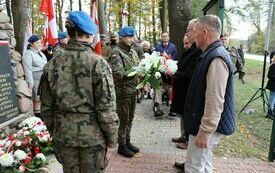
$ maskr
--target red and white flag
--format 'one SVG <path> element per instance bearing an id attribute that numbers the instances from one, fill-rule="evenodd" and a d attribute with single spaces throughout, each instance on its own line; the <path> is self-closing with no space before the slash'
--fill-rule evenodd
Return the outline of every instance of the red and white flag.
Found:
<path id="1" fill-rule="evenodd" d="M 40 9 L 41 12 L 46 15 L 45 25 L 44 30 L 43 43 L 43 47 L 45 48 L 47 44 L 54 46 L 57 42 L 58 38 L 57 27 L 56 20 L 55 16 L 54 5 L 52 1 L 53 0 L 42 0 L 41 4 Z"/>
<path id="2" fill-rule="evenodd" d="M 102 50 L 100 36 L 100 30 L 99 25 L 98 16 L 95 0 L 91 0 L 90 13 L 92 19 L 98 27 L 99 28 L 97 33 L 94 36 L 93 45 L 92 45 L 94 49 L 97 54 L 102 55 Z"/>

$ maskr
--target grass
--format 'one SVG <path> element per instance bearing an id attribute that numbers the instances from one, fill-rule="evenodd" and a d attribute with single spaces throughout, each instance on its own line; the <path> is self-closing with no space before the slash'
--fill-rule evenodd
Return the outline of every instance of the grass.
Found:
<path id="1" fill-rule="evenodd" d="M 263 112 L 262 99 L 260 98 L 249 104 L 246 109 L 253 109 L 256 111 L 253 113 L 248 115 L 244 113 L 238 114 L 242 108 L 248 101 L 258 89 L 261 85 L 262 71 L 262 66 L 263 62 L 259 61 L 250 60 L 246 60 L 245 68 L 246 76 L 246 83 L 242 84 L 236 77 L 235 82 L 235 93 L 237 117 L 237 131 L 233 135 L 223 138 L 218 147 L 216 151 L 217 155 L 225 157 L 241 157 L 246 158 L 250 157 L 255 158 L 259 158 L 263 160 L 267 160 L 268 156 L 270 141 L 272 125 L 272 120 L 265 118 L 266 113 Z M 267 73 L 269 64 L 267 64 Z M 270 91 L 266 90 L 268 95 Z"/>

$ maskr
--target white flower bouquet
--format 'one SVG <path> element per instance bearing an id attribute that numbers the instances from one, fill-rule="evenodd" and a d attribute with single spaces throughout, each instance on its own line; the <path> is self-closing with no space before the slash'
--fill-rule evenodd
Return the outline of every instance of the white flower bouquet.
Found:
<path id="1" fill-rule="evenodd" d="M 172 76 L 177 70 L 177 61 L 174 61 L 163 56 L 160 56 L 160 53 L 154 51 L 151 55 L 147 53 L 144 54 L 144 57 L 139 64 L 131 69 L 127 76 L 130 77 L 137 76 L 142 78 L 141 82 L 137 85 L 137 89 L 143 88 L 146 84 L 150 84 L 152 88 L 159 88 L 159 87 L 161 83 L 161 73 L 164 74 Z"/>
<path id="2" fill-rule="evenodd" d="M 50 135 L 46 127 L 44 122 L 39 118 L 35 117 L 32 117 L 25 120 L 18 125 L 18 131 L 13 134 L 7 135 L 2 131 L 0 131 L 0 172 L 6 173 L 15 172 L 40 172 L 43 170 L 48 170 L 44 167 L 47 162 L 45 155 L 52 154 L 53 152 L 53 147 Z"/>

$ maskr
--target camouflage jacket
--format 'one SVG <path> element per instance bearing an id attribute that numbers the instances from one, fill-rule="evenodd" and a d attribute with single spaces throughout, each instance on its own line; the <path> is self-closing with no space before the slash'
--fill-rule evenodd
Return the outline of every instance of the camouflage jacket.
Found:
<path id="1" fill-rule="evenodd" d="M 57 56 L 55 55 L 59 53 L 58 52 L 63 50 L 64 48 L 65 50 L 65 46 L 67 46 L 59 43 L 58 43 L 54 46 L 53 51 L 53 57 Z"/>
<path id="2" fill-rule="evenodd" d="M 110 65 L 112 69 L 114 80 L 117 99 L 121 99 L 125 98 L 130 97 L 136 94 L 136 84 L 137 86 L 136 79 L 133 77 L 127 77 L 127 74 L 132 67 L 138 65 L 139 61 L 138 55 L 137 54 L 135 50 L 119 42 L 118 46 L 112 49 L 111 56 L 108 60 Z"/>
<path id="3" fill-rule="evenodd" d="M 42 74 L 39 90 L 41 98 L 41 113 L 44 121 L 46 122 L 47 126 L 55 141 L 62 143 L 66 146 L 81 147 L 88 147 L 102 144 L 113 145 L 116 143 L 118 126 L 118 118 L 116 112 L 116 105 L 114 85 L 111 70 L 107 63 L 104 59 L 92 52 L 92 50 L 88 45 L 83 42 L 79 42 L 71 39 L 65 49 L 58 51 L 55 57 L 45 66 L 43 76 Z"/>
<path id="4" fill-rule="evenodd" d="M 141 46 L 140 46 L 136 43 L 132 45 L 132 47 L 137 53 L 138 57 L 140 60 L 144 58 L 143 57 L 144 52 Z"/>
<path id="5" fill-rule="evenodd" d="M 234 47 L 233 47 L 230 49 L 227 48 L 227 52 L 228 51 L 231 58 L 232 63 L 234 68 L 234 71 L 243 71 L 243 64 L 242 59 L 239 54 L 237 49 Z"/>

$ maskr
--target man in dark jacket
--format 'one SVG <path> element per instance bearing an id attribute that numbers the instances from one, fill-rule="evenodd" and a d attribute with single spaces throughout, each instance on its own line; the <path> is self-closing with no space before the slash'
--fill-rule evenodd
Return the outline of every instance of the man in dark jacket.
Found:
<path id="1" fill-rule="evenodd" d="M 238 54 L 240 55 L 242 62 L 243 67 L 245 63 L 243 48 L 243 44 L 240 44 L 240 48 L 238 50 Z"/>
<path id="2" fill-rule="evenodd" d="M 184 39 L 184 47 L 186 50 L 181 57 L 178 62 L 178 69 L 174 76 L 173 85 L 173 97 L 172 104 L 171 106 L 169 115 L 173 113 L 179 114 L 181 119 L 181 136 L 177 138 L 172 138 L 173 143 L 174 142 L 178 142 L 177 147 L 181 149 L 187 149 L 187 140 L 188 136 L 185 132 L 184 127 L 184 114 L 183 116 L 184 110 L 184 104 L 187 91 L 194 71 L 196 67 L 197 59 L 201 53 L 201 50 L 197 48 L 194 42 L 194 34 L 193 30 L 197 20 L 195 19 L 194 19 L 190 21 L 189 22 Z M 178 166 L 177 162 L 175 165 Z"/>
<path id="3" fill-rule="evenodd" d="M 271 56 L 271 65 L 270 65 L 267 77 L 268 77 L 268 81 L 267 84 L 266 89 L 270 90 L 269 105 L 268 112 L 266 116 L 267 118 L 274 119 L 275 114 L 274 110 L 275 112 L 275 57 L 274 53 L 275 52 L 271 53 L 270 58 Z"/>
<path id="4" fill-rule="evenodd" d="M 162 33 L 162 42 L 156 46 L 156 51 L 161 53 L 166 54 L 172 58 L 170 59 L 177 60 L 177 49 L 175 45 L 173 43 L 169 42 L 170 38 L 168 33 L 167 32 L 163 32 L 165 33 Z"/>
<path id="5" fill-rule="evenodd" d="M 184 112 L 184 123 L 186 132 L 189 134 L 189 139 L 187 153 L 187 158 L 185 164 L 185 173 L 198 173 L 213 172 L 212 167 L 212 152 L 223 135 L 229 135 L 233 133 L 236 127 L 235 116 L 235 106 L 233 86 L 233 73 L 232 64 L 228 53 L 219 39 L 221 31 L 221 22 L 218 16 L 212 15 L 205 15 L 207 16 L 200 17 L 194 29 L 194 35 L 196 46 L 203 51 L 198 60 L 197 66 L 192 77 L 186 97 Z"/>

